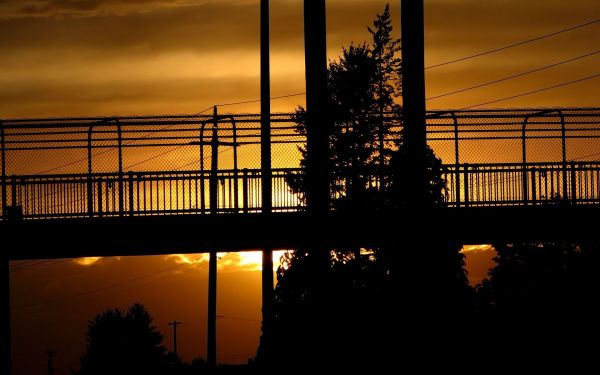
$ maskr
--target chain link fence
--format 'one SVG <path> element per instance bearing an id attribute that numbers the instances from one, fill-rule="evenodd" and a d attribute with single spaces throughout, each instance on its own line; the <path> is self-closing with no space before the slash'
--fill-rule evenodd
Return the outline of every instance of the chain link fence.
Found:
<path id="1" fill-rule="evenodd" d="M 261 115 L 216 113 L 211 115 L 150 116 L 1 120 L 2 217 L 22 216 L 31 218 L 202 213 L 219 212 L 261 212 Z M 571 201 L 597 204 L 600 200 L 599 174 L 600 146 L 600 109 L 588 108 L 440 111 L 427 113 L 427 142 L 444 164 L 448 205 L 508 205 Z M 271 134 L 273 205 L 275 211 L 295 210 L 303 204 L 299 197 L 291 192 L 286 177 L 299 171 L 301 155 L 300 150 L 306 143 L 306 137 L 299 132 L 293 114 L 273 114 L 271 118 Z M 402 133 L 401 118 L 392 114 L 382 116 L 390 131 L 379 139 L 381 149 L 396 149 Z"/>

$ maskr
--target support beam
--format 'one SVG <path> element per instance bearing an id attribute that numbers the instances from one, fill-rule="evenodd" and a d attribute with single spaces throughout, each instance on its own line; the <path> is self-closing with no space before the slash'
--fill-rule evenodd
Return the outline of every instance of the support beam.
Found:
<path id="1" fill-rule="evenodd" d="M 306 193 L 309 212 L 317 216 L 323 216 L 329 209 L 330 194 L 329 189 L 329 122 L 327 118 L 327 67 L 326 34 L 326 7 L 325 0 L 304 0 L 305 61 L 306 87 L 306 105 L 307 159 L 306 178 L 307 186 Z"/>
<path id="2" fill-rule="evenodd" d="M 217 292 L 217 255 L 215 251 L 211 251 L 209 259 L 208 306 L 207 342 L 207 363 L 210 368 L 216 368 L 217 364 L 216 341 L 217 341 L 216 334 L 216 322 L 217 316 L 216 312 Z"/>
<path id="3" fill-rule="evenodd" d="M 207 324 L 207 363 L 210 368 L 216 368 L 217 363 L 216 344 L 217 346 L 216 322 L 217 316 L 216 312 L 217 306 L 217 251 L 211 250 L 209 260 L 208 301 Z M 211 216 L 216 216 L 218 211 L 218 182 L 217 178 L 218 162 L 218 148 L 219 144 L 218 137 L 218 118 L 217 107 L 215 106 L 213 112 L 213 124 L 211 146 L 211 171 L 209 185 L 209 190 L 210 208 Z"/>
<path id="4" fill-rule="evenodd" d="M 273 339 L 273 302 L 274 298 L 273 271 L 273 253 L 271 248 L 263 248 L 262 271 L 262 335 L 261 344 L 263 347 L 267 367 L 272 363 L 272 349 L 274 344 Z"/>
<path id="5" fill-rule="evenodd" d="M 271 149 L 271 133 L 270 114 L 271 110 L 270 103 L 270 39 L 269 0 L 261 0 L 260 6 L 261 10 L 260 47 L 260 66 L 261 88 L 261 169 L 262 207 L 263 213 L 271 213 L 272 207 L 272 192 Z"/>
<path id="6" fill-rule="evenodd" d="M 261 0 L 260 4 L 261 20 L 260 35 L 261 39 L 260 48 L 261 96 L 261 179 L 263 215 L 270 215 L 272 211 L 272 177 L 271 160 L 270 87 L 270 19 L 269 0 Z M 272 344 L 273 306 L 273 273 L 272 248 L 264 248 L 262 266 L 262 342 L 269 362 Z M 265 235 L 269 234 L 269 228 L 265 228 Z"/>
<path id="7" fill-rule="evenodd" d="M 11 354 L 11 328 L 10 305 L 10 278 L 9 259 L 4 253 L 0 259 L 0 270 L 2 281 L 2 285 L 0 294 L 1 304 L 0 323 L 3 327 L 0 331 L 0 336 L 3 340 L 5 349 L 3 351 L 1 371 L 4 374 L 11 375 L 11 363 L 12 359 Z"/>
<path id="8" fill-rule="evenodd" d="M 425 103 L 424 48 L 424 0 L 402 0 L 401 6 L 402 69 L 403 103 L 403 117 L 405 129 L 405 145 L 408 154 L 410 169 L 408 178 L 412 181 L 410 188 L 411 200 L 417 207 L 425 202 L 427 188 L 425 150 L 426 150 Z"/>

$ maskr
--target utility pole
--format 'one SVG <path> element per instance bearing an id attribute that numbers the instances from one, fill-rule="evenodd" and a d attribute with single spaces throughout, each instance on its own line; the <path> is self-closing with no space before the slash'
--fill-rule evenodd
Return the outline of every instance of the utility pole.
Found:
<path id="1" fill-rule="evenodd" d="M 261 167 L 262 211 L 265 218 L 270 217 L 272 210 L 271 130 L 270 117 L 271 108 L 270 103 L 270 17 L 269 0 L 261 0 L 260 5 L 260 66 L 261 88 Z M 262 330 L 263 342 L 269 362 L 272 342 L 273 298 L 273 275 L 272 250 L 270 246 L 265 246 L 263 250 L 262 271 Z M 266 227 L 264 232 L 268 235 L 269 231 Z"/>
<path id="2" fill-rule="evenodd" d="M 173 327 L 173 352 L 176 358 L 177 356 L 178 358 L 177 345 L 177 326 L 182 324 L 182 322 L 179 322 L 175 320 L 174 321 L 167 324 Z"/>
<path id="3" fill-rule="evenodd" d="M 3 372 L 7 374 L 11 374 L 11 363 L 12 359 L 11 352 L 11 347 L 12 343 L 11 336 L 11 321 L 10 298 L 10 264 L 8 254 L 2 254 L 0 257 L 0 269 L 2 286 L 0 289 L 0 299 L 2 300 L 0 304 L 0 326 L 1 324 L 0 335 L 4 343 L 5 349 L 2 358 L 3 363 L 0 368 L 0 372 Z"/>
<path id="4" fill-rule="evenodd" d="M 209 257 L 208 303 L 207 326 L 207 363 L 210 368 L 215 369 L 217 364 L 216 345 L 217 338 L 216 335 L 216 318 L 217 296 L 217 255 L 216 251 L 211 251 Z M 218 166 L 218 123 L 217 106 L 215 106 L 213 112 L 214 118 L 211 145 L 211 175 L 209 183 L 210 208 L 211 215 L 216 215 L 218 211 L 218 182 L 217 178 Z"/>
<path id="5" fill-rule="evenodd" d="M 424 0 L 401 0 L 402 81 L 403 95 L 403 117 L 406 137 L 405 142 L 409 159 L 410 178 L 410 201 L 414 203 L 414 208 L 420 208 L 425 202 L 427 188 L 425 150 L 426 152 L 426 119 L 424 57 Z"/>
<path id="6" fill-rule="evenodd" d="M 48 375 L 53 375 L 54 371 L 55 371 L 54 364 L 54 356 L 56 353 L 56 351 L 50 350 L 49 350 L 45 352 L 48 355 L 47 372 Z"/>

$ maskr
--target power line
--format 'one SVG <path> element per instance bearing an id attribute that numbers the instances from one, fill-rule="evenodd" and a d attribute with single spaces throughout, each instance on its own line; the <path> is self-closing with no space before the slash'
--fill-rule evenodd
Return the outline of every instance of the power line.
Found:
<path id="1" fill-rule="evenodd" d="M 82 297 L 88 295 L 115 288 L 148 278 L 152 277 L 156 275 L 170 271 L 179 268 L 183 267 L 186 263 L 182 263 L 154 272 L 150 273 L 137 277 L 117 283 L 102 287 L 86 291 L 65 296 L 47 300 L 34 303 L 27 305 L 17 306 L 11 309 L 24 309 L 46 304 L 58 302 L 74 298 Z"/>
<path id="2" fill-rule="evenodd" d="M 437 64 L 431 65 L 424 68 L 426 69 L 430 69 L 448 65 L 459 62 L 475 58 L 489 54 L 501 51 L 533 42 L 547 38 L 584 27 L 600 22 L 600 19 L 590 21 L 554 32 L 546 34 L 530 39 L 522 41 L 501 47 L 456 59 Z"/>
<path id="3" fill-rule="evenodd" d="M 600 155 L 600 152 L 595 153 L 586 155 L 571 159 L 568 161 L 579 161 L 592 157 Z"/>
<path id="4" fill-rule="evenodd" d="M 37 261 L 27 264 L 18 264 L 10 268 L 10 272 L 13 273 L 31 270 L 40 270 L 48 267 L 49 266 L 58 264 L 66 262 L 71 260 L 74 258 L 67 258 L 63 259 L 42 260 Z"/>
<path id="5" fill-rule="evenodd" d="M 249 100 L 236 102 L 224 103 L 216 105 L 217 107 L 230 106 L 236 105 L 254 103 L 259 102 L 262 100 L 260 99 L 256 99 L 252 100 Z M 306 94 L 306 92 L 302 92 L 300 93 L 296 93 L 273 97 L 269 99 L 274 100 L 292 97 L 301 96 Z"/>
<path id="6" fill-rule="evenodd" d="M 194 114 L 194 115 L 198 116 L 204 113 L 213 108 L 214 108 L 214 105 L 212 105 L 199 112 Z"/>
<path id="7" fill-rule="evenodd" d="M 596 51 L 552 64 L 513 75 L 502 78 L 484 83 L 462 89 L 430 97 L 425 100 L 432 100 L 456 94 L 479 88 L 509 80 L 530 74 L 551 68 L 564 64 L 592 56 L 596 54 L 600 53 L 600 50 L 596 50 Z"/>
<path id="8" fill-rule="evenodd" d="M 600 74 L 596 74 L 594 75 L 575 80 L 561 83 L 559 84 L 543 88 L 527 92 L 486 102 L 468 106 L 458 109 L 460 110 L 464 110 L 504 101 L 529 95 L 549 90 L 570 85 L 581 82 L 589 80 L 596 78 L 600 76 Z"/>
<path id="9" fill-rule="evenodd" d="M 126 170 L 131 168 L 148 162 L 155 159 L 173 152 L 184 147 L 189 145 L 180 145 L 166 151 L 153 156 L 133 164 L 124 167 L 123 169 Z"/>
<path id="10" fill-rule="evenodd" d="M 200 162 L 200 159 L 196 160 L 194 160 L 191 162 L 183 165 L 173 169 L 176 171 L 177 171 L 194 164 Z M 230 146 L 228 147 L 227 147 L 218 152 L 219 155 L 230 150 L 234 148 L 234 146 Z M 210 155 L 208 155 L 203 158 L 204 161 L 206 161 L 209 157 L 210 159 Z"/>
<path id="11" fill-rule="evenodd" d="M 261 99 L 257 99 L 251 100 L 237 102 L 223 103 L 210 106 L 199 112 L 193 115 L 197 116 L 215 107 L 220 107 L 251 103 L 259 102 Z M 39 172 L 35 173 L 35 175 L 40 175 L 57 170 L 80 163 L 84 161 L 87 161 L 87 157 L 85 157 L 68 163 Z M 146 162 L 174 151 L 184 146 L 178 146 L 161 154 L 147 159 L 123 168 L 125 169 L 142 164 Z M 271 100 L 274 100 L 292 97 L 304 95 L 307 93 L 302 92 L 301 93 L 297 93 L 271 97 Z M 116 149 L 116 147 L 113 147 L 101 152 L 93 154 L 92 157 L 94 157 L 102 155 Z M 164 130 L 173 126 L 174 125 L 167 125 L 159 130 Z M 149 137 L 148 136 L 142 137 L 144 138 Z M 128 145 L 126 143 L 124 146 Z"/>

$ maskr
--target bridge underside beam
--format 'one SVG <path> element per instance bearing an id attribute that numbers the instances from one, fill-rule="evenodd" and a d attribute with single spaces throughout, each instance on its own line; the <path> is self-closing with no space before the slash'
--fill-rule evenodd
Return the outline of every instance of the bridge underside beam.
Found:
<path id="1" fill-rule="evenodd" d="M 333 248 L 347 246 L 355 248 L 357 244 L 364 247 L 394 244 L 402 237 L 402 233 L 423 233 L 424 238 L 440 238 L 467 244 L 491 243 L 497 241 L 541 240 L 563 240 L 580 241 L 596 238 L 596 224 L 587 218 L 599 216 L 600 206 L 582 206 L 516 207 L 439 209 L 416 213 L 400 212 L 366 212 L 350 215 L 330 214 L 325 225 L 317 226 L 304 213 L 281 213 L 266 217 L 259 214 L 203 216 L 165 216 L 122 218 L 83 219 L 44 221 L 20 221 L 0 223 L 0 234 L 4 244 L 3 248 L 10 259 L 38 259 L 95 256 L 128 256 L 202 252 L 259 250 L 264 248 L 287 249 L 317 245 Z M 415 223 L 434 222 L 436 229 L 420 228 Z"/>

